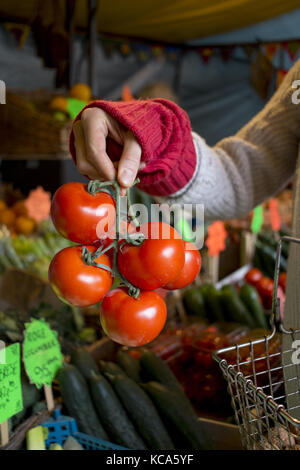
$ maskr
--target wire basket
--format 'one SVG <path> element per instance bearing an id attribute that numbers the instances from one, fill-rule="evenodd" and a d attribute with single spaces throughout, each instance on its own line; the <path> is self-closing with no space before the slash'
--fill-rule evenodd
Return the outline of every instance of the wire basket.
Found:
<path id="1" fill-rule="evenodd" d="M 218 363 L 228 384 L 228 388 L 240 433 L 243 447 L 249 450 L 295 450 L 300 449 L 300 420 L 295 418 L 295 414 L 300 414 L 300 367 L 292 360 L 295 349 L 291 347 L 283 351 L 281 346 L 284 334 L 290 337 L 289 344 L 292 344 L 300 330 L 286 330 L 281 323 L 280 310 L 280 300 L 277 296 L 279 270 L 282 244 L 284 241 L 296 243 L 300 243 L 300 239 L 289 237 L 282 237 L 278 244 L 274 280 L 272 314 L 272 332 L 269 336 L 215 351 L 214 358 Z"/>
<path id="2" fill-rule="evenodd" d="M 60 122 L 55 120 L 50 113 L 48 103 L 55 94 L 51 94 L 46 90 L 38 90 L 30 92 L 12 92 L 7 90 L 6 97 L 6 104 L 1 106 L 0 121 L 1 156 L 20 155 L 18 156 L 31 155 L 50 155 L 59 153 L 68 155 L 69 146 L 68 142 L 71 126 L 71 122 Z"/>

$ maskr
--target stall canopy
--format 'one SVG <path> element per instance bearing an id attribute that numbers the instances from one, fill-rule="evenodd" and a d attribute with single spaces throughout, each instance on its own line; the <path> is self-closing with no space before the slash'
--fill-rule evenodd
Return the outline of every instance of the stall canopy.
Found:
<path id="1" fill-rule="evenodd" d="M 296 9 L 299 5 L 299 0 L 200 0 L 101 0 L 94 2 L 97 7 L 97 32 L 177 43 L 186 41 L 232 30 L 262 21 Z M 72 6 L 75 7 L 74 17 L 76 26 L 80 28 L 86 28 L 88 21 L 88 0 L 76 0 L 76 2 L 68 0 L 29 0 L 22 2 L 15 0 L 2 0 L 0 4 L 0 18 L 8 18 L 31 23 L 38 19 L 44 25 L 50 26 L 56 23 L 60 29 L 65 23 L 65 19 Z"/>

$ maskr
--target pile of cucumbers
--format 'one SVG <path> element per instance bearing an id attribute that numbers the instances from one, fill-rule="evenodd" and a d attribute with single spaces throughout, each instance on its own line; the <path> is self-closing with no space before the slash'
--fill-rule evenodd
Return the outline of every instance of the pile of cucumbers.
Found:
<path id="1" fill-rule="evenodd" d="M 75 418 L 80 431 L 95 437 L 117 444 L 126 448 L 139 450 L 148 449 L 170 450 L 175 449 L 208 449 L 210 446 L 205 432 L 181 386 L 167 364 L 152 352 L 143 349 L 138 360 L 132 357 L 127 351 L 119 350 L 117 354 L 117 362 L 101 361 L 99 366 L 85 348 L 81 348 L 74 351 L 71 356 L 71 363 L 64 366 L 59 372 L 58 377 L 62 399 L 69 415 Z"/>
<path id="2" fill-rule="evenodd" d="M 246 325 L 251 328 L 261 328 L 268 329 L 268 320 L 263 309 L 258 292 L 254 287 L 246 283 L 237 291 L 235 287 L 231 284 L 225 285 L 219 290 L 212 284 L 207 283 L 200 286 L 194 286 L 185 291 L 183 298 L 184 305 L 188 315 L 199 316 L 211 323 L 218 322 L 234 322 Z"/>
<path id="3" fill-rule="evenodd" d="M 266 276 L 272 278 L 274 277 L 275 266 L 277 250 L 277 246 L 278 242 L 275 237 L 274 232 L 268 231 L 264 231 L 259 233 L 257 238 L 253 260 L 253 266 L 257 268 Z M 289 252 L 289 246 L 288 242 L 283 242 L 282 247 L 280 265 L 280 272 L 286 272 L 287 268 L 287 260 Z M 288 235 L 284 232 L 280 232 L 280 236 Z"/>

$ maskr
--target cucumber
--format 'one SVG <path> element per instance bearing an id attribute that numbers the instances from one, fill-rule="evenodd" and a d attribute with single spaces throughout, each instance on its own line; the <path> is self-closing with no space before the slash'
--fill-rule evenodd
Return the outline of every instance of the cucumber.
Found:
<path id="1" fill-rule="evenodd" d="M 202 317 L 206 316 L 205 308 L 205 304 L 203 295 L 199 287 L 192 287 L 187 290 L 186 291 L 183 296 L 183 303 L 188 315 L 194 315 Z"/>
<path id="2" fill-rule="evenodd" d="M 90 389 L 94 405 L 105 428 L 112 440 L 112 442 L 131 449 L 140 450 L 145 450 L 146 446 L 138 434 L 109 382 L 100 374 L 93 376 L 89 381 Z"/>
<path id="3" fill-rule="evenodd" d="M 216 322 L 214 321 L 220 322 L 224 321 L 224 315 L 223 308 L 221 302 L 221 295 L 219 290 L 218 290 L 213 286 L 211 286 L 207 291 L 205 298 L 206 311 L 207 313 L 208 319 L 212 322 Z"/>
<path id="4" fill-rule="evenodd" d="M 277 242 L 272 232 L 263 231 L 265 232 L 260 232 L 258 235 L 258 240 L 264 244 L 269 246 L 274 250 L 276 251 L 277 247 Z"/>
<path id="5" fill-rule="evenodd" d="M 171 430 L 172 429 L 176 428 L 177 433 L 182 437 L 182 445 L 187 446 L 182 448 L 202 449 L 202 450 L 210 448 L 209 440 L 204 431 L 201 424 L 191 406 L 186 406 L 185 402 L 179 402 L 177 393 L 169 389 L 164 385 L 153 381 L 143 385 L 143 386 L 155 404 L 161 414 L 169 424 Z"/>
<path id="6" fill-rule="evenodd" d="M 170 450 L 174 449 L 174 445 L 156 409 L 148 395 L 138 384 L 128 377 L 121 375 L 116 375 L 114 376 L 109 376 L 109 380 L 111 381 L 116 392 L 144 441 L 150 449 Z"/>
<path id="7" fill-rule="evenodd" d="M 101 361 L 99 362 L 100 366 L 100 369 L 101 373 L 105 374 L 118 375 L 126 375 L 124 371 L 120 366 L 113 362 L 107 361 Z"/>
<path id="8" fill-rule="evenodd" d="M 237 292 L 233 293 L 230 289 L 225 289 L 221 292 L 222 304 L 226 312 L 228 320 L 231 321 L 247 325 L 252 328 L 255 324 L 254 320 L 244 304 L 238 296 Z"/>
<path id="9" fill-rule="evenodd" d="M 236 295 L 237 292 L 233 284 L 227 284 L 225 285 L 221 288 L 221 292 L 231 292 L 232 295 Z"/>
<path id="10" fill-rule="evenodd" d="M 74 365 L 69 364 L 61 368 L 58 374 L 58 378 L 62 399 L 70 415 L 71 416 L 76 419 L 79 430 L 82 432 L 101 439 L 108 440 L 108 437 L 99 420 L 93 405 L 85 379 L 79 371 Z"/>
<path id="11" fill-rule="evenodd" d="M 255 247 L 253 258 L 253 267 L 257 268 L 260 271 L 265 275 L 264 266 L 264 264 L 260 254 L 258 250 Z"/>
<path id="12" fill-rule="evenodd" d="M 124 370 L 128 377 L 129 377 L 139 383 L 141 382 L 140 371 L 140 366 L 139 361 L 135 359 L 127 352 L 120 349 L 119 349 L 117 353 L 117 361 L 120 367 Z"/>
<path id="13" fill-rule="evenodd" d="M 39 401 L 40 396 L 40 392 L 36 387 L 34 384 L 30 384 L 29 380 L 23 375 L 22 374 L 21 380 L 22 388 L 23 408 L 26 409 L 33 406 L 35 403 Z"/>
<path id="14" fill-rule="evenodd" d="M 259 296 L 255 288 L 249 284 L 245 284 L 241 288 L 239 292 L 239 296 L 242 301 L 248 310 L 252 315 L 255 322 L 255 327 L 260 327 L 268 330 L 268 325 L 267 320 L 262 307 Z"/>
<path id="15" fill-rule="evenodd" d="M 276 250 L 269 245 L 265 244 L 258 240 L 256 243 L 256 250 L 258 253 L 263 264 L 263 272 L 269 277 L 273 278 L 274 274 L 276 258 Z M 280 263 L 280 271 L 286 272 L 287 268 L 287 259 L 283 256 L 281 256 Z"/>
<path id="16" fill-rule="evenodd" d="M 94 359 L 85 348 L 81 347 L 76 349 L 71 352 L 71 363 L 77 367 L 77 368 L 84 377 L 84 378 L 88 380 L 93 377 L 93 375 L 99 373 L 99 369 Z"/>
<path id="17" fill-rule="evenodd" d="M 140 357 L 140 363 L 142 372 L 142 376 L 145 381 L 149 381 L 153 380 L 161 383 L 165 385 L 171 389 L 175 391 L 185 400 L 187 399 L 182 387 L 177 379 L 167 364 L 155 354 L 147 350 L 143 350 L 143 351 Z"/>

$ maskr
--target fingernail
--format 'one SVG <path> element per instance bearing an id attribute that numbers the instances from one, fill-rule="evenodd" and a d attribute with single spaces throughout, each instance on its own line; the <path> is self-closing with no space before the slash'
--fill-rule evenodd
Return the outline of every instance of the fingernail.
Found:
<path id="1" fill-rule="evenodd" d="M 120 177 L 120 181 L 123 185 L 128 186 L 132 184 L 133 182 L 133 171 L 129 169 L 125 169 L 121 172 Z"/>

